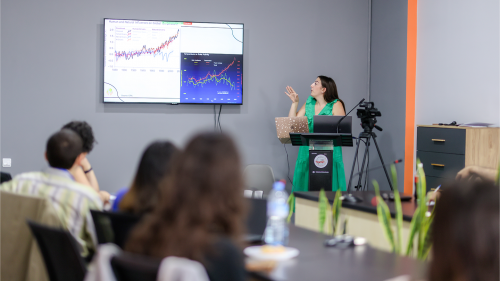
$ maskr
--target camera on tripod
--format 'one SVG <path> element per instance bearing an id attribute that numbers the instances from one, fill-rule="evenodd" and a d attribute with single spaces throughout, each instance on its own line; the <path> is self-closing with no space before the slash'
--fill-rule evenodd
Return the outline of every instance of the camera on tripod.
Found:
<path id="1" fill-rule="evenodd" d="M 374 126 L 377 130 L 382 131 L 382 128 L 376 125 L 377 121 L 375 117 L 379 116 L 380 118 L 381 114 L 381 113 L 378 109 L 374 107 L 374 102 L 365 102 L 358 105 L 363 108 L 361 108 L 357 109 L 357 117 L 361 119 L 361 125 L 363 128 L 365 132 L 370 132 L 373 130 Z"/>
<path id="2" fill-rule="evenodd" d="M 358 184 L 354 187 L 357 191 L 363 188 L 362 181 L 365 168 L 368 172 L 369 160 L 368 156 L 368 162 L 366 161 L 369 152 L 369 148 L 371 140 L 374 142 L 380 159 L 387 179 L 391 190 L 393 190 L 392 182 L 390 181 L 389 176 L 382 157 L 380 150 L 376 141 L 376 135 L 373 131 L 373 127 L 382 132 L 382 128 L 376 125 L 377 122 L 376 117 L 380 117 L 381 113 L 378 109 L 374 107 L 374 102 L 365 102 L 358 105 L 362 107 L 357 110 L 357 117 L 361 119 L 361 125 L 364 131 L 360 133 L 358 138 L 350 176 L 349 181 L 347 188 L 349 193 L 351 189 L 351 183 L 353 179 L 353 174 L 356 162 L 360 144 L 360 140 L 365 139 L 363 142 L 365 142 L 365 150 L 361 167 L 361 171 L 356 174 L 359 175 Z M 366 190 L 369 187 L 365 186 Z"/>

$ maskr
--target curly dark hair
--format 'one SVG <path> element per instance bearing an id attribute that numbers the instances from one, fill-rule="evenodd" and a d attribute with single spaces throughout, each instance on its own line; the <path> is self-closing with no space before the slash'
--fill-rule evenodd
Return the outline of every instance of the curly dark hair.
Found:
<path id="1" fill-rule="evenodd" d="M 236 245 L 240 245 L 244 228 L 243 224 L 246 213 L 246 203 L 242 195 L 243 191 L 243 180 L 239 155 L 232 139 L 226 135 L 217 133 L 204 133 L 196 136 L 190 141 L 184 151 L 175 157 L 171 174 L 161 186 L 161 196 L 160 201 L 153 213 L 145 217 L 133 230 L 125 246 L 125 250 L 136 253 L 161 258 L 168 256 L 175 256 L 187 258 L 205 263 L 205 256 L 213 250 L 213 245 L 219 237 L 227 237 Z"/>
<path id="2" fill-rule="evenodd" d="M 87 122 L 83 121 L 71 121 L 62 127 L 62 129 L 69 129 L 75 132 L 79 135 L 83 142 L 83 152 L 87 153 L 91 152 L 93 148 L 95 143 L 97 143 L 97 141 L 95 140 L 92 128 Z"/>

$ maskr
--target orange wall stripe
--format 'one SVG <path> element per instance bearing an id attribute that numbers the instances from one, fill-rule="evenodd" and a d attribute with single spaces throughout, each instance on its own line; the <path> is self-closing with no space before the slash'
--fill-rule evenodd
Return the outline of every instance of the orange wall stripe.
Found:
<path id="1" fill-rule="evenodd" d="M 414 150 L 415 151 L 414 145 L 415 133 L 415 95 L 416 73 L 416 58 L 417 36 L 417 0 L 408 0 L 408 11 L 407 34 L 407 60 L 406 83 L 406 111 L 405 134 L 405 150 L 404 173 L 404 193 L 413 193 Z"/>

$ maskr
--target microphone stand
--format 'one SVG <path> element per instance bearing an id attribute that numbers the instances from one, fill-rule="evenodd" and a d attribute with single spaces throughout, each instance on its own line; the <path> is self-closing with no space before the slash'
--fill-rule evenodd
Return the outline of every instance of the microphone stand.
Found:
<path id="1" fill-rule="evenodd" d="M 338 133 L 339 126 L 342 120 L 345 118 L 357 107 L 366 99 L 364 98 L 353 107 L 349 112 L 338 121 L 336 127 L 336 133 Z"/>
<path id="2" fill-rule="evenodd" d="M 347 189 L 348 193 L 345 197 L 344 195 L 344 200 L 345 200 L 352 203 L 362 202 L 363 200 L 360 198 L 354 196 L 350 193 L 350 189 Z M 338 130 L 342 120 L 345 118 L 356 108 L 363 102 L 365 101 L 365 98 L 364 98 L 359 102 L 345 115 L 337 122 L 336 127 L 336 132 L 338 135 Z"/>

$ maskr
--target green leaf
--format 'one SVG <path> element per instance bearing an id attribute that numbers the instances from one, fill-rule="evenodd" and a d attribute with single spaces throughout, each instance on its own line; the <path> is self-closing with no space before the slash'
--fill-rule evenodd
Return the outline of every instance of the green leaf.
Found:
<path id="1" fill-rule="evenodd" d="M 386 237 L 391 247 L 394 253 L 396 249 L 393 232 L 391 226 L 391 217 L 389 209 L 387 205 L 384 201 L 380 195 L 379 186 L 377 180 L 372 181 L 376 193 L 377 201 L 377 212 L 378 218 L 383 230 Z"/>
<path id="2" fill-rule="evenodd" d="M 418 206 L 415 211 L 412 219 L 410 225 L 410 230 L 408 243 L 406 253 L 407 256 L 410 255 L 414 245 L 414 238 L 420 228 L 420 217 L 418 216 L 420 208 L 419 206 Z"/>
<path id="3" fill-rule="evenodd" d="M 336 193 L 336 195 L 334 201 L 332 205 L 332 234 L 335 235 L 338 230 L 339 218 L 342 201 L 341 202 L 340 198 L 342 195 L 340 189 L 338 189 Z"/>
<path id="4" fill-rule="evenodd" d="M 289 207 L 289 213 L 287 219 L 287 223 L 290 223 L 294 208 L 295 204 L 295 197 L 293 191 L 288 198 L 287 203 Z"/>
<path id="5" fill-rule="evenodd" d="M 401 200 L 398 188 L 396 167 L 393 163 L 391 166 L 391 171 L 393 180 L 394 196 L 394 201 L 396 213 L 396 231 L 397 233 L 395 245 L 396 245 L 395 250 L 396 253 L 399 254 L 401 253 L 403 248 L 402 241 L 403 216 L 401 201 Z"/>
<path id="6" fill-rule="evenodd" d="M 421 244 L 419 249 L 417 258 L 424 260 L 426 259 L 430 251 L 432 244 L 432 225 L 434 217 L 434 213 L 435 207 L 429 217 L 425 217 L 422 221 L 422 227 L 420 235 L 422 236 L 422 239 L 423 243 Z"/>
<path id="7" fill-rule="evenodd" d="M 423 226 L 424 226 L 423 222 L 425 218 L 425 214 L 427 210 L 427 198 L 425 193 L 426 189 L 426 179 L 422 164 L 418 158 L 417 160 L 417 172 L 419 177 L 418 184 L 418 188 L 419 194 L 418 196 L 419 200 L 418 204 L 419 210 L 418 214 L 420 222 L 418 232 L 418 248 L 417 256 L 419 257 L 423 255 L 422 250 L 423 250 L 424 240 Z"/>
<path id="8" fill-rule="evenodd" d="M 319 207 L 319 230 L 322 234 L 324 231 L 324 225 L 326 220 L 326 216 L 327 206 L 329 205 L 328 200 L 326 197 L 325 192 L 322 188 L 319 195 L 319 203 L 318 201 Z"/>

